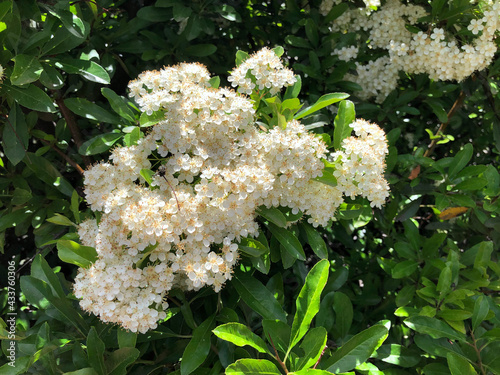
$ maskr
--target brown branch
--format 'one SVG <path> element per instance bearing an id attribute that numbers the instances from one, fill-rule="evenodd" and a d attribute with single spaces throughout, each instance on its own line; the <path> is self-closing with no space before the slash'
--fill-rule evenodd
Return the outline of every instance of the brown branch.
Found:
<path id="1" fill-rule="evenodd" d="M 285 364 L 281 359 L 274 344 L 270 334 L 268 334 L 269 339 L 274 350 L 275 354 L 275 358 L 280 365 L 283 369 L 286 375 L 287 373 L 288 375 L 288 370 Z"/>
<path id="2" fill-rule="evenodd" d="M 62 98 L 58 98 L 54 100 L 60 109 L 65 120 L 69 128 L 75 143 L 78 148 L 79 149 L 83 143 L 82 137 L 78 126 L 72 112 L 66 107 Z M 84 162 L 86 167 L 90 166 L 91 164 L 90 158 L 87 156 L 81 156 Z"/>
<path id="3" fill-rule="evenodd" d="M 42 142 L 48 146 L 49 146 L 61 156 L 71 165 L 76 169 L 79 174 L 83 176 L 84 172 L 84 171 L 79 165 L 54 144 L 51 143 L 43 139 L 41 139 Z"/>
<path id="4" fill-rule="evenodd" d="M 447 120 L 446 122 L 441 124 L 438 130 L 437 134 L 441 133 L 445 133 L 444 132 L 450 121 L 450 120 L 454 114 L 461 106 L 462 105 L 465 98 L 465 92 L 462 90 L 447 115 Z M 433 151 L 436 146 L 439 139 L 435 139 L 434 138 L 428 148 L 424 154 L 424 157 L 428 157 Z"/>

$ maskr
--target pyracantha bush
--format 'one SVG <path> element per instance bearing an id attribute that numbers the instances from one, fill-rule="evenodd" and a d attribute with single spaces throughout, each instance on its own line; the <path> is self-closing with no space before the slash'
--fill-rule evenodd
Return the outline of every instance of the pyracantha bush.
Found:
<path id="1" fill-rule="evenodd" d="M 85 194 L 91 209 L 101 213 L 100 220 L 87 220 L 81 224 L 78 231 L 83 244 L 97 248 L 98 259 L 88 268 L 80 268 L 74 287 L 74 292 L 83 309 L 97 315 L 104 321 L 117 323 L 132 331 L 146 332 L 167 316 L 164 310 L 169 306 L 165 299 L 170 289 L 197 290 L 208 285 L 219 291 L 230 277 L 239 257 L 238 244 L 244 237 L 257 237 L 259 229 L 256 219 L 258 207 L 289 207 L 293 213 L 303 212 L 313 226 L 326 226 L 345 196 L 353 197 L 359 195 L 368 198 L 373 206 L 381 206 L 388 195 L 388 185 L 383 176 L 387 144 L 384 132 L 376 125 L 359 119 L 351 125 L 357 136 L 344 139 L 340 149 L 330 153 L 322 139 L 307 130 L 300 122 L 291 119 L 284 128 L 276 126 L 266 131 L 255 124 L 260 119 L 248 94 L 259 90 L 260 95 L 273 95 L 296 81 L 293 74 L 272 50 L 263 49 L 243 62 L 228 79 L 238 90 L 211 87 L 209 71 L 201 64 L 182 64 L 157 71 L 146 71 L 129 84 L 130 92 L 144 112 L 150 115 L 160 110 L 165 116 L 135 146 L 114 148 L 109 161 L 95 165 L 85 172 Z M 313 179 L 321 176 L 326 163 L 334 166 L 338 186 L 329 186 Z"/>
<path id="2" fill-rule="evenodd" d="M 386 50 L 387 54 L 367 63 L 355 61 L 357 74 L 345 76 L 362 86 L 363 90 L 359 95 L 361 99 L 375 98 L 380 103 L 396 88 L 400 71 L 410 74 L 424 73 L 434 80 L 444 81 L 449 80 L 463 81 L 476 71 L 480 71 L 490 65 L 497 49 L 494 39 L 500 27 L 500 2 L 494 1 L 480 2 L 469 23 L 457 34 L 424 20 L 428 20 L 430 16 L 422 6 L 404 3 L 399 0 L 389 0 L 376 11 L 368 7 L 348 10 L 331 25 L 332 32 L 356 33 L 358 45 L 339 48 L 334 52 L 342 61 L 356 60 L 361 45 L 366 44 L 371 50 L 379 49 Z M 324 0 L 320 9 L 323 14 L 327 14 L 338 1 Z M 367 39 L 362 38 L 361 30 L 366 32 Z M 415 32 L 419 27 L 421 31 Z"/>

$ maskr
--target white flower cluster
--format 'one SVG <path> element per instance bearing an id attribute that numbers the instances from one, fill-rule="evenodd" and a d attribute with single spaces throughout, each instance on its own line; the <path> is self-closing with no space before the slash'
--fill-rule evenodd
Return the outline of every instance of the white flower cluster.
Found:
<path id="1" fill-rule="evenodd" d="M 263 48 L 242 63 L 236 68 L 232 72 L 228 79 L 234 87 L 238 86 L 238 92 L 250 95 L 256 87 L 260 90 L 268 89 L 272 96 L 279 92 L 282 88 L 293 84 L 296 80 L 292 71 L 284 67 L 279 57 L 271 50 L 267 48 Z"/>
<path id="2" fill-rule="evenodd" d="M 104 321 L 118 323 L 128 330 L 144 332 L 157 326 L 157 322 L 165 318 L 166 300 L 171 289 L 196 290 L 208 285 L 219 291 L 225 282 L 231 278 L 232 270 L 238 260 L 238 242 L 244 237 L 256 237 L 259 229 L 255 220 L 257 207 L 264 205 L 268 207 L 288 206 L 295 213 L 302 211 L 313 225 L 326 225 L 343 200 L 343 196 L 365 195 L 375 205 L 381 205 L 388 193 L 388 188 L 382 176 L 384 167 L 383 158 L 387 150 L 384 133 L 375 125 L 356 122 L 353 126 L 359 138 L 349 138 L 343 142 L 344 149 L 332 154 L 339 174 L 339 186 L 332 187 L 312 179 L 322 175 L 327 149 L 322 139 L 310 133 L 297 121 L 288 122 L 286 129 L 275 127 L 265 132 L 255 125 L 253 102 L 247 97 L 225 88 L 215 89 L 208 86 L 209 72 L 200 64 L 182 64 L 159 71 L 143 73 L 128 86 L 143 111 L 164 111 L 165 118 L 152 128 L 151 132 L 134 146 L 117 148 L 112 151 L 111 161 L 98 164 L 85 171 L 85 192 L 91 209 L 102 213 L 100 221 L 88 220 L 80 225 L 79 232 L 82 244 L 96 248 L 98 260 L 88 268 L 80 268 L 73 290 L 82 308 L 98 316 Z M 274 76 L 282 69 L 263 62 L 263 67 L 254 66 L 255 71 L 269 71 L 262 76 Z M 156 170 L 148 187 L 140 173 L 142 169 Z"/>
<path id="3" fill-rule="evenodd" d="M 497 48 L 494 42 L 495 34 L 500 28 L 500 1 L 493 2 L 486 6 L 481 18 L 472 20 L 467 28 L 474 35 L 478 35 L 471 44 L 461 45 L 456 39 L 441 28 L 428 26 L 429 33 L 412 33 L 406 29 L 406 25 L 416 25 L 419 19 L 428 15 L 423 7 L 410 4 L 402 4 L 400 0 L 390 0 L 376 12 L 367 12 L 361 8 L 347 11 L 332 24 L 332 32 L 356 32 L 362 29 L 369 32 L 368 39 L 370 48 L 381 48 L 387 50 L 389 59 L 385 56 L 366 65 L 356 64 L 358 76 L 353 75 L 346 77 L 364 87 L 359 97 L 366 99 L 374 96 L 377 102 L 381 102 L 397 86 L 398 70 L 413 74 L 424 73 L 434 80 L 463 80 L 476 71 L 484 69 L 490 64 Z M 349 56 L 341 51 L 335 52 L 343 59 Z M 324 0 L 328 4 L 321 7 L 326 11 L 331 0 Z"/>
<path id="4" fill-rule="evenodd" d="M 333 6 L 342 3 L 343 0 L 323 0 L 320 6 L 319 10 L 322 15 L 325 16 L 329 13 Z M 365 4 L 366 8 L 377 7 L 379 7 L 381 4 L 380 0 L 363 0 Z M 371 11 L 371 9 L 366 9 L 367 11 Z"/>

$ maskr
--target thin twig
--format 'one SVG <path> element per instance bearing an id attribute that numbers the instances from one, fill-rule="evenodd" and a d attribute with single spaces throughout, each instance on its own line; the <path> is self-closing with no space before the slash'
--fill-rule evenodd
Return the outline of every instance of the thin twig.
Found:
<path id="1" fill-rule="evenodd" d="M 74 142 L 79 149 L 83 143 L 82 137 L 78 126 L 72 112 L 66 107 L 62 98 L 58 98 L 54 100 L 60 109 L 63 116 L 69 128 L 72 135 Z M 81 156 L 84 162 L 86 167 L 90 166 L 91 162 L 88 156 Z"/>
<path id="2" fill-rule="evenodd" d="M 167 179 L 165 175 L 165 171 L 161 170 L 163 171 L 159 171 L 159 175 L 164 178 L 167 183 L 172 191 L 174 196 L 177 203 L 178 209 L 180 213 L 181 210 L 180 205 L 175 191 L 170 183 Z"/>
<path id="3" fill-rule="evenodd" d="M 270 334 L 268 334 L 269 339 L 274 350 L 275 354 L 275 358 L 280 365 L 283 369 L 285 372 L 285 374 L 288 374 L 288 370 L 285 364 L 281 359 L 274 344 Z"/>
<path id="4" fill-rule="evenodd" d="M 450 121 L 450 120 L 454 114 L 461 106 L 462 105 L 465 98 L 465 92 L 462 90 L 447 115 L 447 120 L 446 122 L 441 124 L 438 130 L 437 134 L 441 133 L 445 133 L 444 132 Z M 433 151 L 436 146 L 439 140 L 437 137 L 435 140 L 434 138 L 428 148 L 424 154 L 424 157 L 428 157 Z"/>
<path id="5" fill-rule="evenodd" d="M 70 164 L 76 169 L 79 174 L 83 176 L 84 172 L 84 170 L 73 160 L 68 156 L 54 144 L 51 143 L 43 139 L 41 139 L 42 142 L 50 147 L 60 155 Z"/>

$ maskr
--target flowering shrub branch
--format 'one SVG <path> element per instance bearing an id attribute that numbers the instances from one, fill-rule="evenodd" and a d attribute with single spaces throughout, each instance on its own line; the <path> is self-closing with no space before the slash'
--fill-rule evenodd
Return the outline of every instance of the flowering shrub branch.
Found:
<path id="1" fill-rule="evenodd" d="M 182 64 L 157 71 L 145 72 L 129 84 L 130 94 L 149 117 L 160 111 L 164 116 L 144 138 L 139 139 L 135 145 L 115 148 L 110 155 L 111 162 L 102 162 L 85 171 L 85 194 L 91 209 L 102 213 L 100 220 L 90 219 L 81 224 L 78 231 L 82 244 L 96 248 L 98 259 L 88 268 L 80 268 L 74 287 L 74 292 L 82 308 L 98 316 L 104 321 L 117 323 L 132 331 L 146 332 L 166 317 L 167 303 L 165 299 L 171 289 L 196 290 L 208 285 L 218 292 L 230 278 L 240 256 L 238 245 L 241 241 L 258 236 L 257 209 L 267 210 L 279 207 L 288 207 L 293 215 L 302 212 L 313 226 L 326 226 L 343 200 L 343 196 L 364 196 L 379 208 L 388 196 L 388 185 L 383 176 L 387 146 L 384 132 L 376 125 L 358 119 L 349 125 L 357 136 L 344 138 L 339 149 L 331 153 L 323 140 L 307 130 L 299 121 L 293 119 L 287 105 L 274 96 L 283 88 L 296 82 L 292 71 L 284 67 L 278 55 L 273 50 L 263 49 L 245 60 L 234 70 L 228 80 L 239 90 L 211 87 L 209 71 L 201 64 Z M 256 108 L 256 102 L 243 94 L 252 95 L 257 92 L 275 112 L 276 126 L 270 121 L 265 130 L 255 125 L 267 118 Z M 321 183 L 326 163 L 337 183 Z"/>

